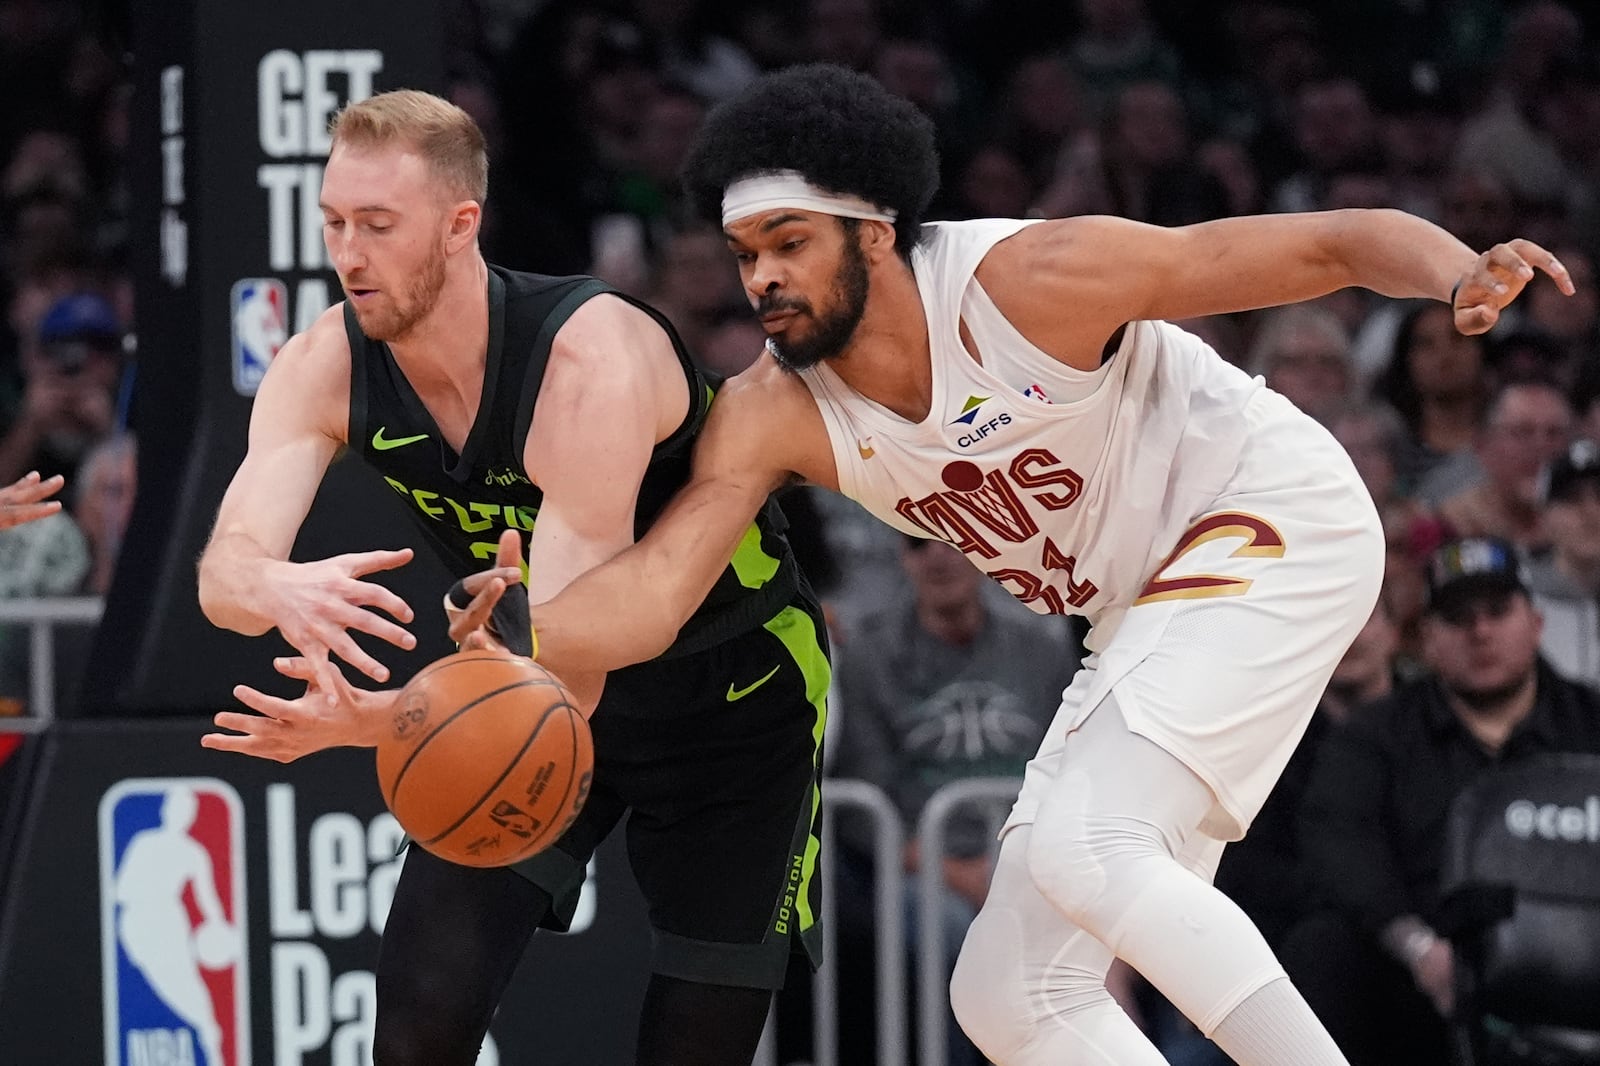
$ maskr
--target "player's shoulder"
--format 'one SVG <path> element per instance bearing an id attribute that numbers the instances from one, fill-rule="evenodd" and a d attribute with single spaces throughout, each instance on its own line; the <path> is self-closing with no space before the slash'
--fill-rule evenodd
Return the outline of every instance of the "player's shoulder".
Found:
<path id="1" fill-rule="evenodd" d="M 320 375 L 338 371 L 348 380 L 351 350 L 344 319 L 344 304 L 342 300 L 319 314 L 310 327 L 290 337 L 273 361 L 272 369 L 277 371 L 280 366 L 293 371 L 298 375 Z"/>
<path id="2" fill-rule="evenodd" d="M 732 443 L 767 466 L 775 467 L 827 488 L 836 488 L 837 477 L 826 427 L 814 398 L 799 375 L 780 366 L 769 354 L 763 353 L 750 368 L 727 380 L 719 390 L 710 415 L 718 438 Z"/>
<path id="3" fill-rule="evenodd" d="M 348 405 L 352 379 L 350 342 L 344 326 L 344 306 L 342 301 L 321 313 L 310 327 L 292 336 L 274 358 L 263 379 L 255 401 L 258 409 L 264 406 L 282 417 L 285 404 L 319 424 L 330 426 L 342 424 Z"/>
<path id="4" fill-rule="evenodd" d="M 600 291 L 586 298 L 558 326 L 552 338 L 550 353 L 550 370 L 575 369 L 587 374 L 603 372 L 612 378 L 633 369 L 652 367 L 661 370 L 677 367 L 676 338 L 666 323 L 639 304 L 614 291 Z"/>
<path id="5" fill-rule="evenodd" d="M 815 402 L 799 374 L 784 368 L 766 352 L 762 352 L 751 366 L 726 381 L 719 390 L 717 402 L 758 417 L 763 413 L 767 415 L 793 415 L 815 410 Z"/>

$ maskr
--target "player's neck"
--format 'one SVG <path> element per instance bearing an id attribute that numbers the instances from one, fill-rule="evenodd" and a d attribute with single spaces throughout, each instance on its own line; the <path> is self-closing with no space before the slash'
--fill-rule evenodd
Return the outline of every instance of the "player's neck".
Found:
<path id="1" fill-rule="evenodd" d="M 432 311 L 401 338 L 388 342 L 391 353 L 411 384 L 420 391 L 451 386 L 475 398 L 480 390 L 486 358 L 488 334 L 487 263 L 475 252 L 448 266 L 445 282 Z"/>
<path id="2" fill-rule="evenodd" d="M 927 321 L 914 275 L 903 260 L 896 259 L 892 266 L 874 271 L 862 320 L 845 351 L 829 364 L 844 382 L 856 392 L 907 419 L 917 423 L 926 418 L 932 403 L 932 375 Z"/>

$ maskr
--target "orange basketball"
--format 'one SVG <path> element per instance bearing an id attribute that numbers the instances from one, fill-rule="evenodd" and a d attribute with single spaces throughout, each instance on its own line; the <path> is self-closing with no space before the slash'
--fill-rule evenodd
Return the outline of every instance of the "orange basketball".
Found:
<path id="1" fill-rule="evenodd" d="M 555 841 L 576 817 L 586 799 L 594 765 L 591 733 L 572 696 L 559 679 L 529 659 L 486 651 L 465 651 L 445 657 L 421 670 L 399 694 L 391 726 L 378 746 L 376 760 L 379 783 L 386 804 L 415 844 L 448 861 L 475 867 L 505 866 L 534 855 Z"/>

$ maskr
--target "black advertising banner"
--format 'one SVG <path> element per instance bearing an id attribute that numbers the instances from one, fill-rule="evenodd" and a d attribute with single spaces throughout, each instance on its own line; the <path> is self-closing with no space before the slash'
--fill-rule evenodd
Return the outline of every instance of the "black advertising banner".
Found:
<path id="1" fill-rule="evenodd" d="M 268 661 L 276 649 L 214 630 L 197 609 L 194 566 L 228 480 L 244 454 L 252 396 L 272 356 L 341 295 L 326 260 L 317 205 L 330 116 L 347 102 L 391 88 L 440 89 L 443 79 L 441 14 L 435 0 L 391 0 L 364 8 L 306 0 L 253 4 L 222 0 L 143 0 L 134 5 L 135 98 L 132 179 L 136 200 L 139 369 L 133 422 L 140 439 L 140 490 L 82 702 L 92 714 L 206 712 L 227 701 L 232 683 L 274 684 Z M 392 490 L 354 459 L 340 459 L 331 468 L 294 552 L 301 559 L 418 542 Z M 417 609 L 424 653 L 446 650 L 433 606 L 442 596 L 444 572 L 428 557 L 385 579 Z M 423 659 L 403 665 L 386 659 L 404 677 Z"/>
<path id="2" fill-rule="evenodd" d="M 200 749 L 201 722 L 169 720 L 125 725 L 103 722 L 66 723 L 43 740 L 46 750 L 0 918 L 0 1057 L 5 1063 L 89 1066 L 361 1066 L 370 1063 L 378 939 L 401 868 L 400 831 L 378 796 L 370 751 L 338 750 L 285 766 Z M 504 1000 L 478 1066 L 621 1066 L 632 1061 L 638 1009 L 648 975 L 650 933 L 619 837 L 597 855 L 571 935 L 537 934 Z"/>

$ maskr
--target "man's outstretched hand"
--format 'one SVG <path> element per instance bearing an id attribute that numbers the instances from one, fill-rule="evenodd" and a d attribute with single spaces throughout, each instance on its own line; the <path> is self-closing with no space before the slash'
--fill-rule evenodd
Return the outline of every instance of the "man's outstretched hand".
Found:
<path id="1" fill-rule="evenodd" d="M 1552 279 L 1563 294 L 1571 296 L 1576 290 L 1568 270 L 1546 249 L 1526 239 L 1518 238 L 1495 246 L 1482 254 L 1458 282 L 1453 298 L 1454 323 L 1459 332 L 1469 335 L 1483 334 L 1498 322 L 1501 310 L 1515 300 L 1539 270 Z"/>
<path id="2" fill-rule="evenodd" d="M 30 472 L 15 482 L 0 489 L 0 529 L 7 529 L 51 515 L 61 510 L 62 502 L 50 498 L 64 486 L 64 478 L 59 474 L 42 480 L 37 472 Z"/>
<path id="3" fill-rule="evenodd" d="M 369 747 L 377 744 L 389 720 L 398 690 L 372 691 L 352 687 L 337 666 L 332 666 L 333 683 L 331 692 L 323 687 L 322 674 L 309 659 L 297 656 L 274 659 L 274 668 L 286 677 L 306 683 L 304 694 L 294 699 L 275 696 L 242 684 L 235 687 L 232 694 L 256 714 L 224 710 L 214 717 L 214 723 L 221 731 L 202 736 L 201 746 L 286 763 L 323 749 L 345 746 Z"/>

